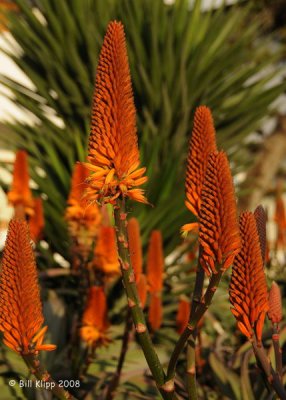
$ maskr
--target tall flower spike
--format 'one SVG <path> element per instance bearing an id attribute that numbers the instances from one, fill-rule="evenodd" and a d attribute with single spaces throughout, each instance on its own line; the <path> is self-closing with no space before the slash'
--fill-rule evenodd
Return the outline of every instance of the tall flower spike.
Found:
<path id="1" fill-rule="evenodd" d="M 266 258 L 267 248 L 266 227 L 267 217 L 266 213 L 264 209 L 260 204 L 255 210 L 254 212 L 257 228 L 261 250 L 262 257 L 263 263 L 264 265 Z"/>
<path id="2" fill-rule="evenodd" d="M 151 234 L 148 251 L 147 258 L 147 277 L 149 288 L 150 293 L 155 293 L 161 291 L 163 286 L 163 280 L 164 260 L 162 240 L 161 232 L 157 230 L 153 230 Z"/>
<path id="3" fill-rule="evenodd" d="M 136 280 L 137 282 L 142 272 L 142 266 L 143 262 L 142 253 L 142 247 L 140 233 L 140 228 L 138 220 L 135 218 L 131 218 L 128 222 L 127 231 L 128 229 L 128 237 L 129 247 L 131 262 L 134 272 Z"/>
<path id="4" fill-rule="evenodd" d="M 18 206 L 23 206 L 25 214 L 29 215 L 33 215 L 33 210 L 34 204 L 31 191 L 29 187 L 29 173 L 28 168 L 27 153 L 23 150 L 19 150 L 16 154 L 14 165 L 13 178 L 11 190 L 8 193 L 8 200 L 15 208 Z"/>
<path id="5" fill-rule="evenodd" d="M 231 174 L 227 158 L 225 153 L 221 151 L 209 154 L 208 163 L 201 195 L 201 205 L 199 215 L 199 241 L 203 251 L 201 258 L 202 265 L 208 275 L 217 273 L 220 270 L 225 271 L 232 263 L 235 256 L 239 251 L 240 247 L 240 239 L 236 211 L 236 206 L 234 190 Z"/>
<path id="6" fill-rule="evenodd" d="M 151 293 L 148 318 L 150 325 L 153 331 L 157 331 L 160 327 L 162 323 L 162 304 L 161 295 L 157 293 Z"/>
<path id="7" fill-rule="evenodd" d="M 94 267 L 98 270 L 102 271 L 105 275 L 116 275 L 120 274 L 120 267 L 116 243 L 116 236 L 114 227 L 110 226 L 101 226 L 98 237 L 96 243 L 94 254 Z"/>
<path id="8" fill-rule="evenodd" d="M 254 330 L 259 344 L 261 341 L 262 333 L 265 316 L 268 310 L 268 295 L 265 275 L 264 273 L 258 234 L 254 215 L 250 212 L 244 212 L 240 217 L 241 248 L 240 252 L 235 258 L 233 265 L 229 293 L 232 306 L 231 310 L 237 321 L 237 325 L 240 330 L 247 338 L 252 339 Z"/>
<path id="9" fill-rule="evenodd" d="M 282 311 L 282 305 L 281 294 L 280 289 L 277 283 L 273 281 L 271 287 L 269 294 L 269 306 L 268 317 L 271 321 L 273 324 L 277 324 L 281 321 L 283 316 Z"/>
<path id="10" fill-rule="evenodd" d="M 107 319 L 107 309 L 106 298 L 103 287 L 99 286 L 94 286 L 89 289 L 88 299 L 85 310 L 83 314 L 82 322 L 82 326 L 80 330 L 80 335 L 83 341 L 87 343 L 87 345 L 94 347 L 94 346 L 104 344 L 108 342 L 108 339 L 106 335 L 107 330 L 109 326 Z"/>
<path id="11" fill-rule="evenodd" d="M 30 242 L 27 223 L 23 220 L 17 220 L 15 219 L 10 222 L 4 252 L 0 282 L 0 330 L 4 332 L 4 343 L 13 350 L 24 355 L 34 353 L 41 350 L 54 350 L 56 346 L 52 345 L 42 345 L 44 335 L 46 328 L 41 328 L 44 320 L 42 312 L 36 266 L 32 249 Z"/>
<path id="12" fill-rule="evenodd" d="M 192 134 L 190 141 L 189 150 L 187 161 L 185 186 L 186 194 L 186 200 L 185 204 L 190 211 L 197 216 L 199 215 L 201 200 L 201 195 L 205 173 L 207 166 L 208 155 L 212 152 L 216 151 L 216 146 L 215 129 L 210 109 L 205 106 L 201 106 L 196 109 L 194 119 L 194 124 Z"/>
<path id="13" fill-rule="evenodd" d="M 148 180 L 144 175 L 146 168 L 138 168 L 140 163 L 136 129 L 136 112 L 134 104 L 124 31 L 123 25 L 119 22 L 113 21 L 108 26 L 100 55 L 97 71 L 95 91 L 92 111 L 91 130 L 89 145 L 88 163 L 83 164 L 91 171 L 91 175 L 88 179 L 89 188 L 86 196 L 92 201 L 98 201 L 104 203 L 114 203 L 119 196 L 126 196 L 137 201 L 145 203 L 147 202 L 142 189 L 136 189 Z"/>

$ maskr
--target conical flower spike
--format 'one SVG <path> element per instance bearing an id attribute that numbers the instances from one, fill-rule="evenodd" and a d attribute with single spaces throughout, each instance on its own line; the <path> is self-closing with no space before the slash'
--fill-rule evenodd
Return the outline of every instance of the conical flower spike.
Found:
<path id="1" fill-rule="evenodd" d="M 96 82 L 92 113 L 91 128 L 89 143 L 88 163 L 84 164 L 92 173 L 88 179 L 89 187 L 87 191 L 88 200 L 113 203 L 120 196 L 126 196 L 137 201 L 147 203 L 142 190 L 137 188 L 147 181 L 145 175 L 145 168 L 139 168 L 140 163 L 136 129 L 136 112 L 134 104 L 123 25 L 119 22 L 114 21 L 109 24 L 104 40 L 97 69 Z"/>
<path id="2" fill-rule="evenodd" d="M 27 223 L 23 220 L 14 220 L 10 221 L 4 252 L 0 282 L 0 330 L 4 332 L 4 343 L 13 350 L 23 355 L 35 353 L 40 350 L 52 350 L 56 348 L 52 345 L 47 345 L 43 349 L 42 340 L 38 342 L 39 333 L 44 320 L 42 311 L 36 266 L 28 232 L 28 228 Z M 45 330 L 41 332 L 40 337 L 44 334 Z"/>
<path id="3" fill-rule="evenodd" d="M 33 208 L 34 204 L 31 191 L 29 187 L 29 173 L 28 168 L 27 153 L 23 150 L 19 150 L 16 154 L 14 165 L 13 178 L 11 190 L 8 193 L 8 201 L 14 206 L 15 210 L 17 206 L 22 206 L 24 210 L 24 214 L 29 215 L 29 216 L 33 214 Z"/>
<path id="4" fill-rule="evenodd" d="M 94 267 L 102 272 L 107 275 L 115 275 L 120 274 L 120 266 L 118 258 L 117 248 L 116 243 L 116 236 L 114 227 L 108 226 L 101 226 L 98 237 L 96 243 L 94 255 Z"/>
<path id="5" fill-rule="evenodd" d="M 163 286 L 163 280 L 164 260 L 162 240 L 161 232 L 157 230 L 153 230 L 151 234 L 148 251 L 147 258 L 147 277 L 149 288 L 150 293 L 155 293 L 161 291 Z"/>
<path id="6" fill-rule="evenodd" d="M 220 270 L 226 270 L 232 263 L 235 256 L 239 251 L 240 247 L 240 239 L 236 211 L 236 206 L 233 183 L 227 158 L 225 152 L 217 152 L 209 154 L 208 163 L 201 195 L 201 206 L 199 214 L 199 241 L 203 251 L 201 258 L 202 265 L 208 275 L 215 274 Z"/>
<path id="7" fill-rule="evenodd" d="M 82 323 L 82 327 L 80 330 L 80 335 L 83 341 L 92 346 L 104 344 L 108 341 L 106 334 L 107 330 L 109 326 L 107 319 L 107 309 L 106 298 L 103 287 L 94 286 L 89 289 L 89 293 L 85 310 L 83 314 Z"/>
<path id="8" fill-rule="evenodd" d="M 247 338 L 252 339 L 254 330 L 259 344 L 261 342 L 262 332 L 265 316 L 269 308 L 268 301 L 268 295 L 265 275 L 264 273 L 258 234 L 254 215 L 250 212 L 243 212 L 239 220 L 241 239 L 241 249 L 239 253 L 235 258 L 233 265 L 229 292 L 230 296 L 230 301 L 233 306 L 231 310 L 237 321 L 237 325 L 240 330 Z"/>
<path id="9" fill-rule="evenodd" d="M 263 263 L 264 265 L 265 263 L 267 252 L 267 247 L 266 228 L 267 216 L 265 211 L 263 207 L 260 205 L 255 209 L 254 214 L 255 218 L 258 232 L 261 251 Z"/>
<path id="10" fill-rule="evenodd" d="M 216 146 L 215 129 L 210 109 L 205 106 L 201 106 L 196 109 L 194 119 L 194 124 L 189 147 L 187 162 L 185 186 L 186 194 L 186 206 L 191 212 L 197 216 L 199 215 L 201 200 L 201 195 L 204 178 L 207 166 L 208 155 L 212 152 L 216 151 Z"/>
<path id="11" fill-rule="evenodd" d="M 271 288 L 269 294 L 269 306 L 268 317 L 271 321 L 273 324 L 277 324 L 281 321 L 283 316 L 282 311 L 282 304 L 280 288 L 276 282 L 272 282 Z"/>
<path id="12" fill-rule="evenodd" d="M 156 293 L 151 293 L 150 301 L 148 318 L 151 328 L 154 332 L 158 330 L 161 326 L 162 322 L 162 304 L 161 295 Z"/>

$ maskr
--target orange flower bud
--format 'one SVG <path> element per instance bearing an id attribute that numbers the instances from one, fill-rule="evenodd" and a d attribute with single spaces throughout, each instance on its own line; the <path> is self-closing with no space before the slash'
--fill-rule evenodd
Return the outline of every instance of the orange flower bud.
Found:
<path id="1" fill-rule="evenodd" d="M 271 287 L 269 294 L 269 304 L 268 317 L 274 325 L 275 324 L 280 323 L 283 317 L 282 311 L 282 307 L 281 294 L 280 289 L 277 283 L 273 281 Z"/>
<path id="2" fill-rule="evenodd" d="M 140 233 L 140 228 L 138 220 L 135 218 L 131 218 L 128 222 L 128 227 L 127 225 L 128 233 L 128 237 L 129 247 L 131 262 L 134 272 L 136 280 L 136 282 L 139 278 L 142 272 L 142 266 L 143 262 L 142 255 L 142 247 Z"/>

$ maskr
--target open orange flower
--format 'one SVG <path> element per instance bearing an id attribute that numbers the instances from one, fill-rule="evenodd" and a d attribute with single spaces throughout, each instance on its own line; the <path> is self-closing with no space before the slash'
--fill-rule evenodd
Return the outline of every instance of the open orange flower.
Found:
<path id="1" fill-rule="evenodd" d="M 240 330 L 247 338 L 251 339 L 254 331 L 259 344 L 261 341 L 262 333 L 265 316 L 269 308 L 268 299 L 268 294 L 261 253 L 255 217 L 252 212 L 243 212 L 239 220 L 241 239 L 241 249 L 234 260 L 232 271 L 229 293 L 232 306 L 231 310 L 237 321 L 237 325 Z"/>
<path id="2" fill-rule="evenodd" d="M 33 214 L 34 203 L 31 191 L 29 187 L 29 175 L 28 168 L 27 153 L 23 150 L 19 150 L 16 154 L 14 165 L 13 177 L 12 186 L 8 194 L 8 200 L 14 207 L 21 206 L 24 208 L 24 213 L 30 216 Z"/>
<path id="3" fill-rule="evenodd" d="M 204 269 L 208 275 L 217 273 L 218 270 L 225 271 L 232 263 L 235 256 L 240 251 L 240 238 L 236 212 L 236 206 L 233 183 L 227 158 L 225 153 L 221 151 L 209 154 L 208 163 L 201 195 L 201 205 L 199 213 L 199 241 L 203 250 L 201 258 L 201 262 Z"/>
<path id="4" fill-rule="evenodd" d="M 4 332 L 4 343 L 13 350 L 21 354 L 34 354 L 41 350 L 54 350 L 56 346 L 42 344 L 47 327 L 41 328 L 44 321 L 40 296 L 36 266 L 28 232 L 28 228 L 27 223 L 23 220 L 17 220 L 15 219 L 10 222 L 4 252 L 0 282 L 0 330 Z"/>
<path id="5" fill-rule="evenodd" d="M 186 197 L 185 205 L 194 215 L 198 216 L 201 204 L 201 195 L 206 169 L 207 167 L 208 155 L 212 152 L 216 151 L 216 143 L 215 130 L 211 112 L 209 108 L 205 106 L 201 106 L 196 109 L 194 119 L 194 124 L 192 134 L 190 141 L 189 150 L 187 161 L 185 185 Z M 183 231 L 188 232 L 198 225 L 193 223 L 191 224 L 187 224 L 182 227 Z"/>
<path id="6" fill-rule="evenodd" d="M 145 203 L 147 202 L 142 189 L 136 188 L 146 182 L 145 168 L 139 168 L 140 163 L 136 129 L 136 112 L 134 104 L 123 25 L 119 22 L 113 21 L 108 26 L 101 51 L 97 70 L 95 91 L 92 111 L 91 130 L 89 145 L 88 163 L 83 164 L 91 171 L 91 175 L 88 179 L 87 197 L 92 201 L 97 201 L 103 203 L 114 203 L 119 196 L 126 196 L 137 201 Z"/>
<path id="7" fill-rule="evenodd" d="M 89 292 L 87 302 L 85 310 L 83 314 L 82 322 L 82 326 L 80 330 L 80 335 L 83 341 L 87 343 L 87 345 L 94 347 L 94 346 L 99 345 L 106 344 L 108 340 L 106 333 L 109 326 L 107 319 L 107 309 L 106 298 L 103 287 L 99 286 L 94 286 L 89 289 Z"/>

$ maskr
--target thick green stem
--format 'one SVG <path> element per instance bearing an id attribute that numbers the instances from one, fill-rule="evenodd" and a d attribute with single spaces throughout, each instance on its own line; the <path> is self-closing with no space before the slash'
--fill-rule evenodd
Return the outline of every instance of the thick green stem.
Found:
<path id="1" fill-rule="evenodd" d="M 208 286 L 206 291 L 200 303 L 197 307 L 192 317 L 189 322 L 188 326 L 187 326 L 179 339 L 171 356 L 170 362 L 168 367 L 167 378 L 170 379 L 174 378 L 177 362 L 180 355 L 183 349 L 191 334 L 195 331 L 197 324 L 200 320 L 210 305 L 213 297 L 215 293 L 223 272 L 221 272 L 218 267 L 219 272 L 212 275 Z"/>
<path id="2" fill-rule="evenodd" d="M 279 328 L 278 324 L 273 324 L 272 329 L 272 340 L 275 354 L 276 372 L 278 373 L 281 383 L 282 383 L 283 372 L 282 353 L 282 352 L 279 341 Z"/>
<path id="3" fill-rule="evenodd" d="M 133 268 L 132 268 L 128 246 L 127 231 L 127 217 L 124 199 L 118 199 L 117 204 L 114 208 L 114 212 L 119 259 L 121 267 L 123 282 L 127 298 L 128 305 L 131 311 L 131 315 L 133 320 L 140 345 L 143 351 L 144 355 L 153 377 L 164 399 L 173 399 L 174 385 L 173 379 L 166 381 L 164 371 L 153 345 L 146 323 L 143 311 L 140 305 L 140 301 L 138 295 Z"/>
<path id="4" fill-rule="evenodd" d="M 60 400 L 71 400 L 75 398 L 62 387 L 59 386 L 51 377 L 47 370 L 41 366 L 37 356 L 33 354 L 23 354 L 22 356 L 26 364 L 31 372 L 37 379 L 41 381 L 40 387 L 50 391 Z"/>
<path id="5" fill-rule="evenodd" d="M 266 375 L 268 382 L 272 387 L 278 396 L 280 400 L 286 400 L 286 393 L 279 376 L 273 369 L 269 360 L 267 356 L 263 346 L 258 346 L 255 339 L 254 339 L 252 343 L 253 348 L 256 358 L 259 362 L 263 370 Z"/>

